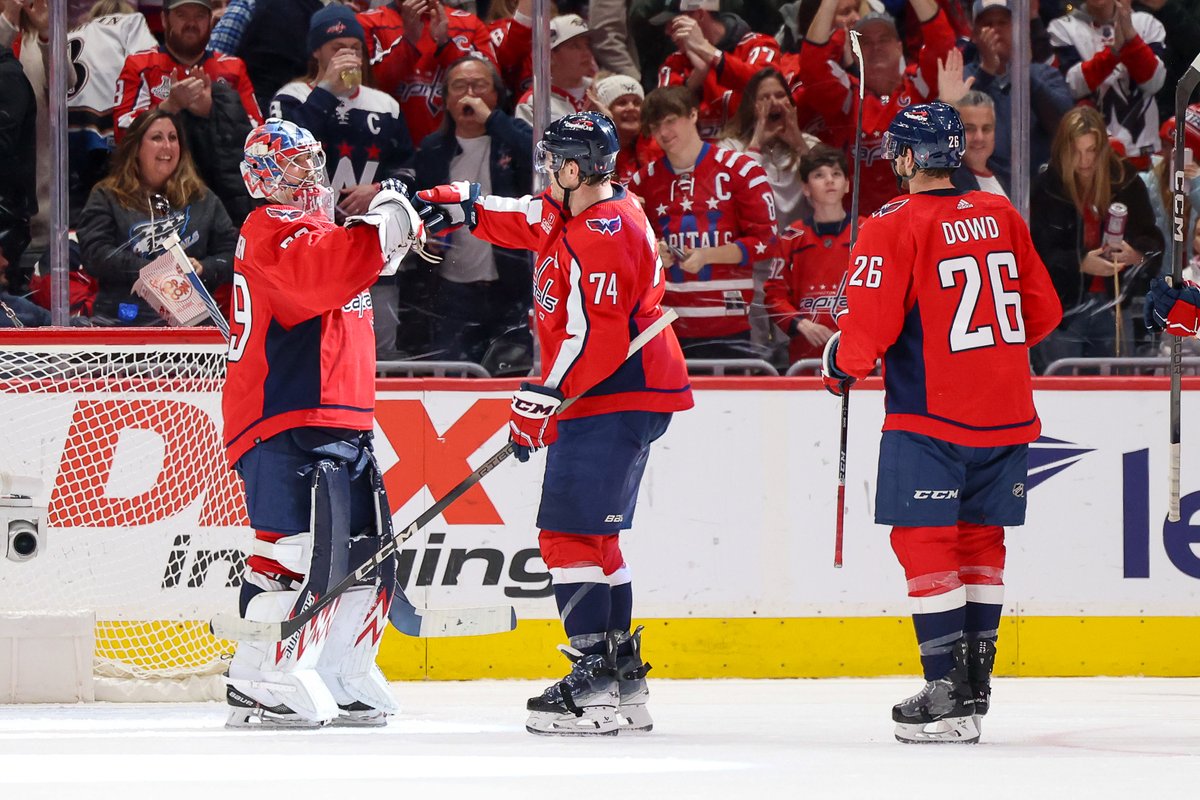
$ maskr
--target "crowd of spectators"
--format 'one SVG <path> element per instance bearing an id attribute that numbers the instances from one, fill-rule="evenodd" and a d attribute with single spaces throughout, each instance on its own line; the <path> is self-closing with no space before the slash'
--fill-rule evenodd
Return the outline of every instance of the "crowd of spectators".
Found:
<path id="1" fill-rule="evenodd" d="M 1172 268 L 1170 151 L 1177 123 L 1185 126 L 1189 258 L 1200 200 L 1200 105 L 1178 123 L 1173 116 L 1175 83 L 1200 49 L 1200 0 L 1029 0 L 1029 48 L 1013 46 L 1013 0 L 559 0 L 550 24 L 550 116 L 591 109 L 613 117 L 621 140 L 616 177 L 644 202 L 667 273 L 667 302 L 680 311 L 678 331 L 690 358 L 757 358 L 781 368 L 819 354 L 844 299 L 845 263 L 853 227 L 850 187 L 859 169 L 861 220 L 903 192 L 881 154 L 882 134 L 900 109 L 937 98 L 958 107 L 966 129 L 966 152 L 954 184 L 1012 197 L 1014 170 L 1029 169 L 1031 231 L 1065 307 L 1064 324 L 1033 353 L 1038 372 L 1060 358 L 1156 355 L 1162 345 L 1140 325 L 1139 305 L 1151 278 Z M 175 225 L 201 278 L 219 298 L 228 293 L 237 228 L 253 206 L 237 171 L 245 135 L 267 115 L 288 119 L 311 130 L 324 146 L 336 218 L 362 212 L 386 177 L 419 189 L 457 179 L 481 183 L 485 192 L 512 196 L 532 191 L 532 0 L 70 0 L 68 133 L 73 312 L 95 325 L 160 325 L 166 322 L 131 290 L 139 271 L 153 256 L 142 234 L 158 225 Z M 499 375 L 529 368 L 530 255 L 494 247 L 459 229 L 435 244 L 444 259 L 434 266 L 415 259 L 371 290 L 381 358 L 472 361 Z M 49 0 L 0 0 L 0 278 L 1 324 L 46 324 L 49 316 L 28 298 L 44 297 L 50 199 Z M 1029 110 L 1013 120 L 1011 72 L 1017 52 L 1029 56 Z M 1123 239 L 1104 238 L 1114 203 L 1128 210 Z M 1011 142 L 1027 136 L 1029 164 L 1011 163 Z M 862 64 L 850 49 L 850 30 L 860 34 Z"/>

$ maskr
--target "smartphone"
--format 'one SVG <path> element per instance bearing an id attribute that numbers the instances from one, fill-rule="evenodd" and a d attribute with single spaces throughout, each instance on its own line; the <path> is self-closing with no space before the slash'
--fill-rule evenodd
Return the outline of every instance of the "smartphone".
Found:
<path id="1" fill-rule="evenodd" d="M 667 243 L 667 247 L 672 256 L 678 261 L 681 262 L 686 258 L 686 255 L 682 249 L 677 246 Z"/>

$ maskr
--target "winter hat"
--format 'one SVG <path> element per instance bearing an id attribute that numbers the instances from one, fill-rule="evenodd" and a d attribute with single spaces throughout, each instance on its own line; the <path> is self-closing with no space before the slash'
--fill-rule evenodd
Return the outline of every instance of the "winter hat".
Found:
<path id="1" fill-rule="evenodd" d="M 593 88 L 600 102 L 606 106 L 610 106 L 617 99 L 622 96 L 632 94 L 644 99 L 644 91 L 639 82 L 625 75 L 618 74 L 606 77 L 593 84 Z"/>
<path id="2" fill-rule="evenodd" d="M 346 6 L 335 3 L 327 6 L 314 14 L 311 20 L 308 34 L 307 45 L 309 54 L 318 49 L 331 40 L 350 37 L 365 42 L 365 33 L 353 10 Z"/>

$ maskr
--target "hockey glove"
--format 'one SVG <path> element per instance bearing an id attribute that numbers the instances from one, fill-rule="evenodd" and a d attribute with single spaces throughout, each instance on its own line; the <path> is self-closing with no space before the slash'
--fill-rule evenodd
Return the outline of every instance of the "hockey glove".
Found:
<path id="1" fill-rule="evenodd" d="M 481 188 L 480 184 L 458 181 L 453 183 L 437 186 L 417 193 L 417 210 L 428 232 L 435 235 L 452 231 L 466 224 L 470 230 L 474 229 L 478 221 L 475 205 L 479 198 Z"/>
<path id="2" fill-rule="evenodd" d="M 1181 337 L 1194 337 L 1200 330 L 1200 286 L 1189 281 L 1179 288 L 1175 288 L 1162 278 L 1155 278 L 1152 282 L 1147 298 L 1145 309 L 1145 323 L 1148 328 L 1155 331 L 1164 331 L 1169 334 Z"/>
<path id="3" fill-rule="evenodd" d="M 395 274 L 404 256 L 415 247 L 422 251 L 426 238 L 424 225 L 404 192 L 386 187 L 377 193 L 364 214 L 350 217 L 345 220 L 345 227 L 350 228 L 362 223 L 377 227 L 384 264 L 380 274 L 385 276 Z"/>
<path id="4" fill-rule="evenodd" d="M 857 379 L 840 370 L 836 364 L 836 353 L 840 337 L 840 331 L 836 331 L 827 342 L 822 355 L 822 376 L 825 387 L 829 392 L 839 397 L 845 395 Z"/>
<path id="5" fill-rule="evenodd" d="M 557 426 L 556 413 L 564 398 L 562 393 L 550 387 L 523 382 L 512 398 L 509 427 L 510 439 L 514 446 L 514 455 L 522 462 L 526 462 L 531 452 L 554 443 L 557 437 Z"/>

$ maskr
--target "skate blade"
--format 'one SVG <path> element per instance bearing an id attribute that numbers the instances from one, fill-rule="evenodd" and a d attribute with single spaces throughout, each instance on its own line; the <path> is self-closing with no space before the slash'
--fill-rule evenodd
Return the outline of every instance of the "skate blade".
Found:
<path id="1" fill-rule="evenodd" d="M 965 744 L 978 743 L 980 736 L 980 730 L 973 716 L 949 717 L 930 723 L 896 723 L 895 738 L 901 743 L 954 743 Z"/>
<path id="2" fill-rule="evenodd" d="M 325 726 L 326 722 L 309 720 L 299 717 L 284 717 L 258 709 L 232 709 L 225 723 L 225 729 L 250 730 L 315 730 Z"/>
<path id="3" fill-rule="evenodd" d="M 531 712 L 526 724 L 526 731 L 538 735 L 573 736 L 615 736 L 619 733 L 620 724 L 614 707 L 605 706 L 584 708 L 582 717 L 567 713 L 541 712 Z"/>
<path id="4" fill-rule="evenodd" d="M 620 726 L 619 733 L 623 735 L 636 735 L 648 733 L 653 729 L 653 722 L 645 704 L 623 705 L 618 709 L 617 718 Z"/>
<path id="5" fill-rule="evenodd" d="M 386 727 L 388 714 L 381 711 L 371 713 L 364 713 L 360 712 L 349 714 L 344 713 L 340 714 L 328 723 L 328 727 L 337 728 L 381 728 Z"/>

